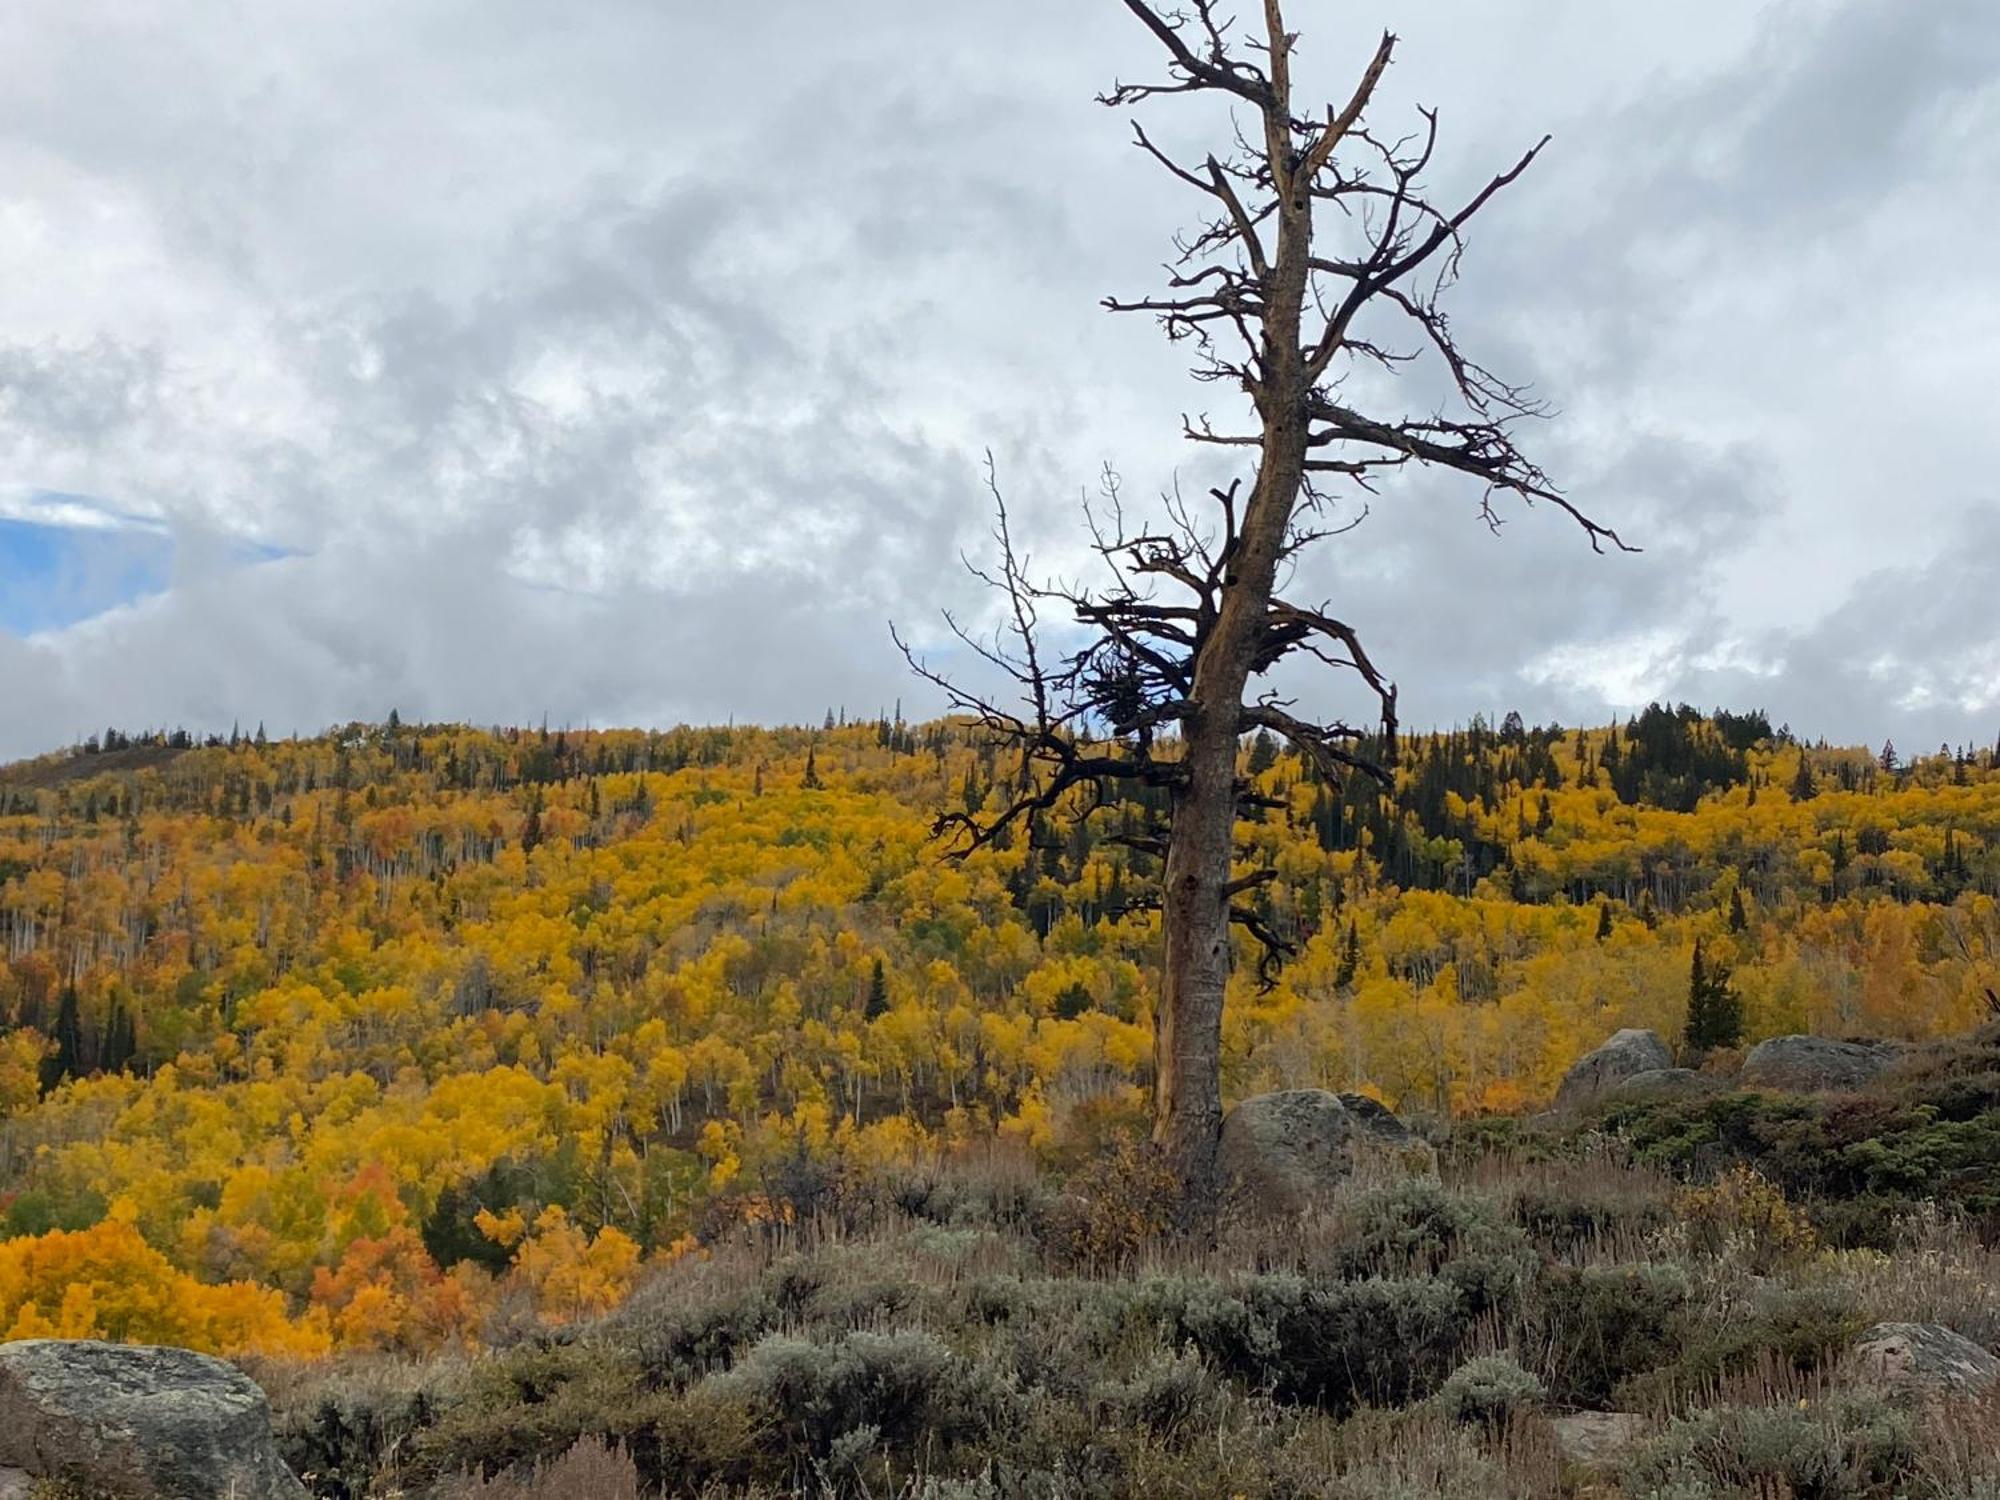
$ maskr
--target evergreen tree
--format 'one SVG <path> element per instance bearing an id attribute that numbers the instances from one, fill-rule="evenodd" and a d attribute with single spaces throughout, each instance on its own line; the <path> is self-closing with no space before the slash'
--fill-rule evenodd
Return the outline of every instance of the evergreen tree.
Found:
<path id="1" fill-rule="evenodd" d="M 523 852 L 530 855 L 543 840 L 542 824 L 543 795 L 538 785 L 522 828 L 520 840 Z"/>
<path id="2" fill-rule="evenodd" d="M 1698 939 L 1694 947 L 1690 976 L 1689 1006 L 1684 1037 L 1687 1047 L 1702 1051 L 1736 1046 L 1741 1040 L 1743 1023 L 1741 1000 L 1730 985 L 1728 971 L 1719 964 L 1711 964 L 1706 960 L 1701 943 Z"/>
<path id="3" fill-rule="evenodd" d="M 1796 773 L 1791 788 L 1792 799 L 1796 802 L 1812 800 L 1818 795 L 1818 788 L 1808 752 L 1801 746 Z"/>
<path id="4" fill-rule="evenodd" d="M 66 985 L 61 993 L 54 1031 L 55 1050 L 43 1060 L 41 1067 L 41 1082 L 45 1093 L 66 1080 L 82 1076 L 84 1069 L 83 1044 L 79 997 L 74 985 Z"/>
<path id="5" fill-rule="evenodd" d="M 1609 938 L 1613 930 L 1613 918 L 1609 900 L 1599 902 L 1599 917 L 1596 932 L 1596 939 L 1601 942 Z"/>
<path id="6" fill-rule="evenodd" d="M 1337 988 L 1351 987 L 1355 982 L 1358 972 L 1360 954 L 1358 936 L 1358 929 L 1355 919 L 1349 919 L 1340 962 L 1336 973 L 1335 982 Z"/>
<path id="7" fill-rule="evenodd" d="M 890 1008 L 884 963 L 878 956 L 873 963 L 869 989 L 864 1008 L 864 1014 L 867 1019 L 872 1020 L 886 1014 Z"/>
<path id="8" fill-rule="evenodd" d="M 1729 917 L 1729 930 L 1733 933 L 1741 933 L 1747 930 L 1747 916 L 1740 887 L 1732 887 Z"/>
<path id="9" fill-rule="evenodd" d="M 808 790 L 819 790 L 824 786 L 816 770 L 816 747 L 809 747 L 808 756 L 801 783 L 802 788 Z"/>

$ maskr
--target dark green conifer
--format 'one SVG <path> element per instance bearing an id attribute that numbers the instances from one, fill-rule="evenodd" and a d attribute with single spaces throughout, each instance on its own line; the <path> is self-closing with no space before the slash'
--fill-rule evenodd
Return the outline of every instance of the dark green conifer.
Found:
<path id="1" fill-rule="evenodd" d="M 1684 1038 L 1688 1048 L 1700 1051 L 1736 1046 L 1741 1040 L 1743 1023 L 1741 1002 L 1731 986 L 1727 969 L 1706 960 L 1701 942 L 1697 939 L 1691 963 L 1689 1005 Z"/>

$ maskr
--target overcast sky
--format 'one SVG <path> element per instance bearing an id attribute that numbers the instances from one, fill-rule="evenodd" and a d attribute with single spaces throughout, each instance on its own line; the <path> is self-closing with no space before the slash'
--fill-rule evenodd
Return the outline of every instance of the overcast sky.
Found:
<path id="1" fill-rule="evenodd" d="M 935 609 L 971 601 L 955 559 L 986 534 L 979 456 L 989 446 L 1035 554 L 1054 568 L 1074 556 L 1079 495 L 1108 460 L 1136 496 L 1209 471 L 1176 437 L 1183 408 L 1227 410 L 1148 324 L 1097 310 L 1105 292 L 1144 292 L 1192 204 L 1130 149 L 1127 122 L 1091 100 L 1111 79 L 1157 72 L 1152 45 L 1114 0 L 881 0 L 839 7 L 801 0 L 346 0 L 9 0 L 0 25 L 0 756 L 41 751 L 113 724 L 309 731 L 357 716 L 610 724 L 815 719 L 828 707 L 933 709 L 889 644 L 890 617 L 935 644 Z M 1384 23 L 1403 37 L 1377 126 L 1442 107 L 1441 186 L 1479 181 L 1551 131 L 1546 158 L 1480 220 L 1454 308 L 1462 342 L 1560 408 L 1524 441 L 1573 497 L 1647 550 L 1600 559 L 1555 512 L 1520 513 L 1497 537 L 1478 524 L 1476 492 L 1442 478 L 1392 485 L 1354 533 L 1324 545 L 1295 587 L 1358 624 L 1416 726 L 1506 712 L 1593 722 L 1659 695 L 1768 710 L 1808 734 L 1921 748 L 2000 732 L 2000 8 L 1990 0 L 1688 0 L 1673 6 L 1607 6 L 1600 0 L 1291 0 L 1309 85 L 1343 95 Z M 1206 141 L 1227 118 L 1175 99 L 1146 107 L 1161 137 Z"/>

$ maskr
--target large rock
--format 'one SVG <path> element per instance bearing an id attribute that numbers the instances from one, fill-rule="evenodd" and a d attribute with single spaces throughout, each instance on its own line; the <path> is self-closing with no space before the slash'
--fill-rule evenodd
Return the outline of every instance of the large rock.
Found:
<path id="1" fill-rule="evenodd" d="M 266 1397 L 257 1385 L 230 1364 L 182 1349 L 82 1341 L 28 1340 L 0 1345 L 0 1470 L 13 1467 L 37 1478 L 57 1479 L 107 1500 L 305 1500 L 306 1492 L 276 1454 Z"/>
<path id="2" fill-rule="evenodd" d="M 1295 1089 L 1246 1098 L 1229 1111 L 1223 1122 L 1217 1158 L 1218 1172 L 1226 1201 L 1236 1209 L 1278 1214 L 1298 1212 L 1311 1206 L 1350 1174 L 1354 1164 L 1355 1120 L 1336 1095 L 1320 1089 Z"/>
<path id="3" fill-rule="evenodd" d="M 1745 1058 L 1738 1080 L 1743 1087 L 1795 1093 L 1848 1092 L 1868 1084 L 1898 1057 L 1898 1050 L 1888 1045 L 1847 1042 L 1797 1035 L 1771 1038 L 1754 1046 Z"/>
<path id="4" fill-rule="evenodd" d="M 1673 1099 L 1703 1096 L 1717 1091 L 1720 1085 L 1715 1078 L 1692 1069 L 1672 1068 L 1646 1070 L 1617 1081 L 1606 1092 L 1605 1097 L 1620 1101 Z"/>
<path id="5" fill-rule="evenodd" d="M 1588 1411 L 1552 1418 L 1550 1424 L 1563 1457 L 1571 1463 L 1587 1469 L 1602 1468 L 1614 1462 L 1648 1433 L 1652 1425 L 1643 1415 L 1620 1412 L 1593 1412 Z"/>
<path id="6" fill-rule="evenodd" d="M 1578 1060 L 1564 1076 L 1555 1100 L 1557 1110 L 1578 1110 L 1598 1101 L 1617 1085 L 1637 1075 L 1673 1069 L 1674 1061 L 1671 1051 L 1658 1034 L 1650 1030 L 1627 1028 L 1616 1032 L 1606 1043 Z"/>
<path id="7" fill-rule="evenodd" d="M 2000 1361 L 1984 1348 L 1952 1330 L 1935 1324 L 1881 1323 L 1865 1331 L 1852 1347 L 1857 1363 L 1868 1376 L 1892 1390 L 1915 1394 L 1980 1394 L 2000 1384 Z"/>
<path id="8" fill-rule="evenodd" d="M 1384 1104 L 1368 1095 L 1344 1092 L 1335 1096 L 1346 1111 L 1355 1130 L 1374 1144 L 1395 1151 L 1427 1149 L 1428 1144 Z"/>
<path id="9" fill-rule="evenodd" d="M 1380 1102 L 1360 1095 L 1338 1095 L 1319 1089 L 1297 1089 L 1256 1096 L 1241 1101 L 1225 1116 L 1218 1151 L 1218 1172 L 1226 1201 L 1236 1210 L 1275 1214 L 1297 1213 L 1322 1200 L 1354 1171 L 1358 1156 L 1388 1157 L 1401 1167 L 1419 1170 L 1435 1159 L 1430 1147 Z"/>

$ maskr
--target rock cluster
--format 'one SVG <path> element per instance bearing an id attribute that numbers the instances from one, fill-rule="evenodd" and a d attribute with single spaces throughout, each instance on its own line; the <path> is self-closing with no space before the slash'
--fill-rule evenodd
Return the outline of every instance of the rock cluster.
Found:
<path id="1" fill-rule="evenodd" d="M 1902 1053 L 1894 1044 L 1849 1042 L 1804 1035 L 1773 1037 L 1752 1047 L 1733 1079 L 1675 1066 L 1671 1050 L 1656 1031 L 1627 1028 L 1576 1062 L 1562 1079 L 1555 1102 L 1556 1110 L 1574 1113 L 1615 1100 L 1693 1097 L 1727 1086 L 1792 1093 L 1843 1093 L 1863 1088 L 1890 1067 Z"/>

